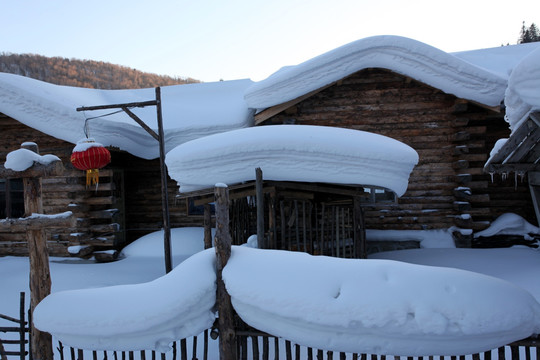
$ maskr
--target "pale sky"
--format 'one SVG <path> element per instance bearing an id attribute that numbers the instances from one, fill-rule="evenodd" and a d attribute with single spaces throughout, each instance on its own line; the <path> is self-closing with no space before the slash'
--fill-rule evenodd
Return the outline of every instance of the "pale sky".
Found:
<path id="1" fill-rule="evenodd" d="M 352 41 L 375 35 L 399 35 L 415 39 L 449 52 L 494 47 L 509 43 L 516 44 L 522 23 L 540 25 L 540 0 L 455 0 L 451 1 L 423 0 L 155 0 L 0 0 L 0 52 L 26 53 L 110 62 L 144 71 L 173 76 L 191 77 L 205 82 L 246 78 L 262 80 L 283 66 L 297 64 Z"/>

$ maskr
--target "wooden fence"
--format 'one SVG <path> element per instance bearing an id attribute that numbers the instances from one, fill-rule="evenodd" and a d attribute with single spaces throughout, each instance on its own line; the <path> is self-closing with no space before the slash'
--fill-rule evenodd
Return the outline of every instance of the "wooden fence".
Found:
<path id="1" fill-rule="evenodd" d="M 7 336 L 0 336 L 0 359 L 5 360 L 9 355 L 12 359 L 15 356 L 22 360 L 24 360 L 28 352 L 25 345 L 29 344 L 29 330 L 28 323 L 25 318 L 26 311 L 25 310 L 25 292 L 20 292 L 20 306 L 19 319 L 14 318 L 6 315 L 0 314 L 0 318 L 5 320 L 9 323 L 13 323 L 17 326 L 0 326 L 0 332 Z"/>
<path id="2" fill-rule="evenodd" d="M 310 348 L 254 330 L 249 331 L 239 330 L 236 334 L 238 360 L 275 360 L 279 359 L 294 360 L 531 360 L 540 359 L 540 348 L 535 346 L 536 342 L 534 339 L 528 339 L 482 353 L 459 356 L 433 356 L 415 357 L 336 352 Z M 216 351 L 209 351 L 209 347 L 217 348 L 217 342 L 212 343 L 209 337 L 210 330 L 206 330 L 204 335 L 181 340 L 173 343 L 171 352 L 165 353 L 160 353 L 153 351 L 84 351 L 79 349 L 67 348 L 60 343 L 57 349 L 61 360 L 82 360 L 87 359 L 98 360 L 144 360 L 148 359 L 171 360 L 213 360 L 218 359 Z"/>
<path id="3" fill-rule="evenodd" d="M 133 351 L 90 351 L 63 346 L 60 341 L 56 350 L 58 355 L 55 354 L 55 359 L 66 360 L 82 360 L 86 359 L 99 360 L 154 360 L 158 359 L 163 360 L 214 360 L 214 354 L 209 354 L 209 330 L 204 331 L 202 335 L 176 341 L 172 345 L 172 350 L 167 353 L 163 353 L 151 350 Z"/>

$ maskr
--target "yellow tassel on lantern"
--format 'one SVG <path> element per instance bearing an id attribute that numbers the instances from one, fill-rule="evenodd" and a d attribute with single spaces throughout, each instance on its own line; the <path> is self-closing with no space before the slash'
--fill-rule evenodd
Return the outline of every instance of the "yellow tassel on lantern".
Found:
<path id="1" fill-rule="evenodd" d="M 97 185 L 99 182 L 99 170 L 97 169 L 90 169 L 86 171 L 86 187 L 88 187 L 91 185 Z"/>

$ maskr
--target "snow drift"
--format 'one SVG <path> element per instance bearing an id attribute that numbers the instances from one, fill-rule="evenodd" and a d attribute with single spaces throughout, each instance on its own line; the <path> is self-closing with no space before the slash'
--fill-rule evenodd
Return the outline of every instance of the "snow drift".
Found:
<path id="1" fill-rule="evenodd" d="M 384 136 L 362 131 L 331 127 L 300 125 L 276 125 L 248 128 L 210 136 L 191 141 L 175 148 L 166 155 L 166 162 L 170 176 L 178 182 L 182 193 L 212 187 L 217 183 L 235 184 L 255 179 L 255 169 L 260 166 L 265 180 L 279 180 L 379 186 L 390 189 L 400 197 L 406 190 L 410 173 L 418 161 L 418 154 L 410 147 L 396 140 Z"/>
<path id="2" fill-rule="evenodd" d="M 256 249 L 234 245 L 231 257 L 222 274 L 235 310 L 251 326 L 302 345 L 336 351 L 399 355 L 459 355 L 489 350 L 529 336 L 539 330 L 540 306 L 530 293 L 508 282 L 476 273 L 455 269 L 422 266 L 387 260 L 340 259 L 295 252 Z M 213 325 L 215 296 L 215 249 L 208 249 L 189 258 L 170 273 L 149 283 L 53 293 L 39 304 L 33 314 L 36 327 L 52 334 L 66 345 L 89 350 L 135 350 L 148 349 L 167 350 L 169 342 L 198 334 Z"/>
<path id="3" fill-rule="evenodd" d="M 310 256 L 304 253 L 234 247 L 232 255 L 222 274 L 235 309 L 242 319 L 255 328 L 285 338 L 302 345 L 336 351 L 412 356 L 469 354 L 487 350 L 527 337 L 540 329 L 540 306 L 530 293 L 508 282 L 476 273 L 447 268 L 428 267 L 384 260 L 360 260 Z"/>
<path id="4" fill-rule="evenodd" d="M 51 333 L 62 342 L 76 348 L 98 350 L 133 350 L 154 349 L 164 352 L 169 350 L 169 343 L 182 338 L 194 336 L 211 327 L 215 319 L 213 308 L 215 303 L 216 282 L 214 259 L 214 248 L 192 256 L 174 269 L 168 274 L 149 283 L 133 285 L 122 285 L 104 288 L 67 291 L 54 293 L 45 298 L 34 310 L 34 324 L 38 329 Z"/>

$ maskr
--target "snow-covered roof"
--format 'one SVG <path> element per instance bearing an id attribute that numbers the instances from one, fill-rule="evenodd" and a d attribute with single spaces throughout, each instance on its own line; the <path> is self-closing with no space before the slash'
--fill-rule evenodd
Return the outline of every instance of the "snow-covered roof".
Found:
<path id="1" fill-rule="evenodd" d="M 235 184 L 255 179 L 255 169 L 261 167 L 265 180 L 273 180 L 380 186 L 392 190 L 400 197 L 406 191 L 410 173 L 418 161 L 418 154 L 411 147 L 389 137 L 357 130 L 332 127 L 301 125 L 275 125 L 248 128 L 217 134 L 187 142 L 170 151 L 165 158 L 170 176 L 178 182 L 182 193 L 213 187 L 217 183 Z"/>
<path id="2" fill-rule="evenodd" d="M 508 82 L 508 86 L 505 94 L 506 118 L 512 130 L 516 129 L 532 112 L 540 111 L 540 45 L 535 50 L 530 53 L 515 67 L 510 76 Z"/>
<path id="3" fill-rule="evenodd" d="M 114 110 L 89 111 L 85 113 L 75 111 L 78 107 L 87 106 L 141 102 L 155 99 L 155 89 L 115 90 L 99 90 L 56 85 L 16 75 L 0 73 L 0 112 L 44 133 L 75 144 L 79 140 L 85 137 L 84 128 L 86 119 L 113 112 Z M 249 126 L 254 119 L 243 98 L 244 90 L 253 83 L 250 79 L 241 80 L 196 84 L 169 86 L 161 88 L 163 121 L 167 151 L 182 143 L 202 136 Z M 159 154 L 157 141 L 123 112 L 104 117 L 88 120 L 89 135 L 104 146 L 114 146 L 145 159 L 157 158 Z M 157 133 L 157 119 L 155 105 L 144 108 L 133 108 L 132 111 Z"/>
<path id="4" fill-rule="evenodd" d="M 363 69 L 370 68 L 384 68 L 413 78 L 450 94 L 490 106 L 499 105 L 503 99 L 506 86 L 506 78 L 471 62 L 461 60 L 465 55 L 455 56 L 418 41 L 398 36 L 377 36 L 358 40 L 311 59 L 298 65 L 283 68 L 266 79 L 249 86 L 244 97 L 251 108 L 262 109 L 290 101 L 330 84 Z M 471 54 L 468 59 L 474 58 Z"/>
<path id="5" fill-rule="evenodd" d="M 508 79 L 512 71 L 520 61 L 524 59 L 529 54 L 540 47 L 540 41 L 531 43 L 503 46 L 492 48 L 480 49 L 453 53 L 451 54 L 474 65 L 486 69 L 503 78 Z"/>

